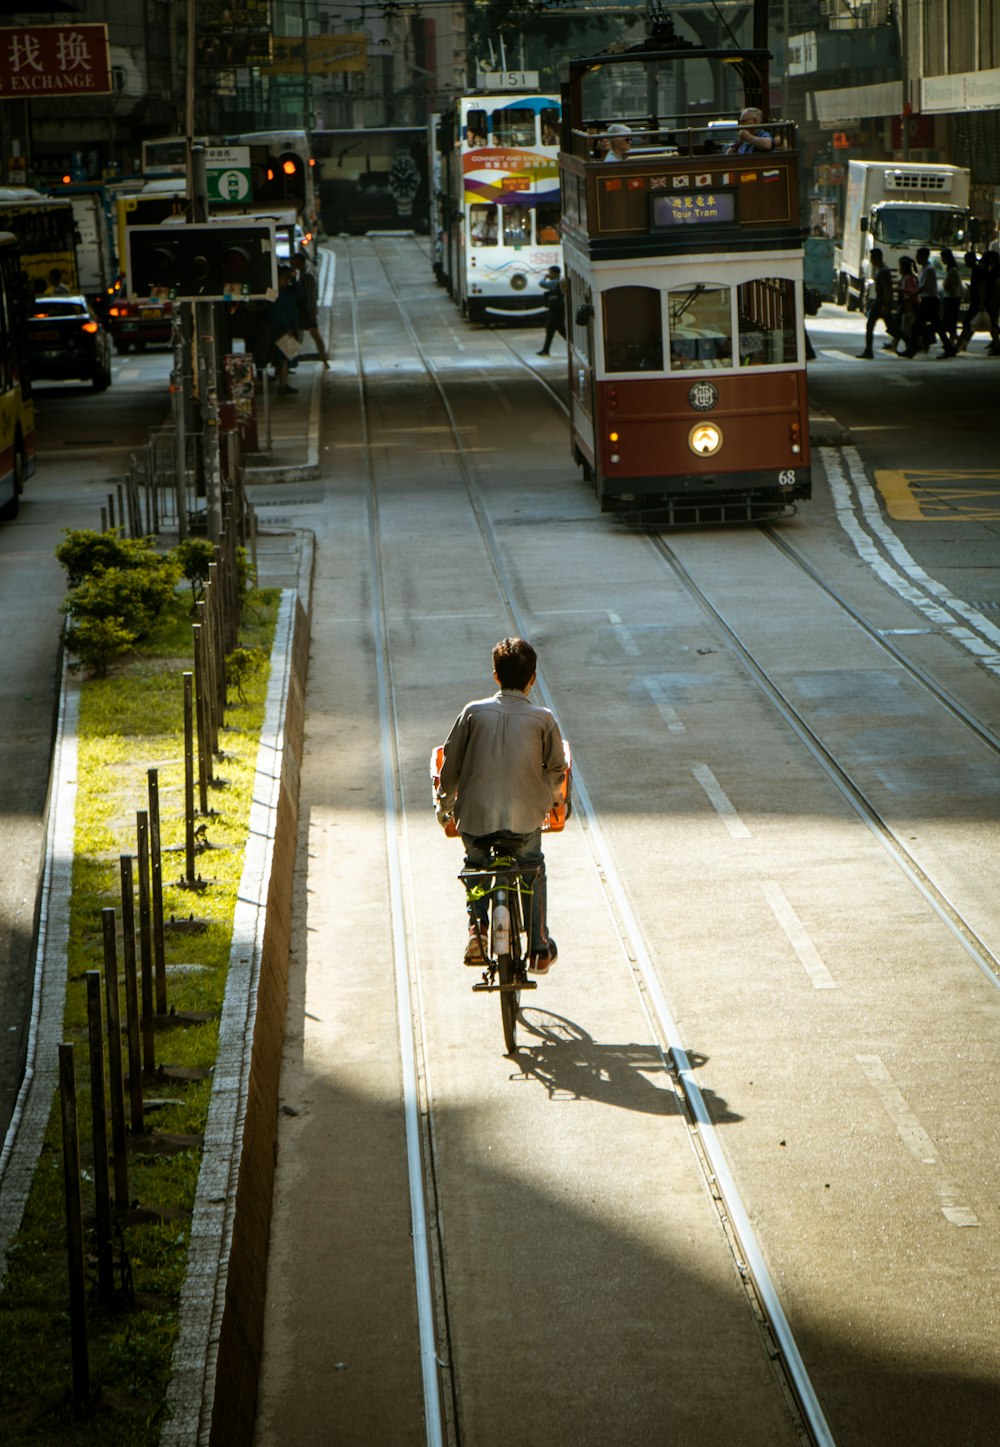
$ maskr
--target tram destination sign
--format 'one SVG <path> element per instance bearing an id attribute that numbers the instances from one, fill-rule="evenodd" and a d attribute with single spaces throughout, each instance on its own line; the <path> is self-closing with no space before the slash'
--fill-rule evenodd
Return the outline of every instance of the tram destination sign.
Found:
<path id="1" fill-rule="evenodd" d="M 691 194 L 677 195 L 653 195 L 651 199 L 652 215 L 652 226 L 657 229 L 669 229 L 678 227 L 732 223 L 735 219 L 735 195 L 731 192 L 719 192 L 706 191 Z"/>

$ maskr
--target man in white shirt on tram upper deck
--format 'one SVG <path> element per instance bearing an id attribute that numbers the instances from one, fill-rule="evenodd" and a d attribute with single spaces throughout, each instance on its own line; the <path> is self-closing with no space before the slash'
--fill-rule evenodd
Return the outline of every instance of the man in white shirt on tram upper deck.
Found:
<path id="1" fill-rule="evenodd" d="M 613 123 L 608 128 L 606 134 L 610 142 L 610 147 L 604 158 L 605 163 L 622 161 L 628 159 L 631 146 L 631 130 L 629 126 L 623 123 Z"/>

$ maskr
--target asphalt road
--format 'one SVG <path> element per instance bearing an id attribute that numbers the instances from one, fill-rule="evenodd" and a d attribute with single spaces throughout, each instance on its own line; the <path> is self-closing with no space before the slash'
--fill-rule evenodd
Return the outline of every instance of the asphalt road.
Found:
<path id="1" fill-rule="evenodd" d="M 166 349 L 114 360 L 114 382 L 106 393 L 94 393 L 90 388 L 41 383 L 36 389 L 37 472 L 28 482 L 17 519 L 0 525 L 0 725 L 0 968 L 0 1139 L 6 1131 L 21 1075 L 31 1000 L 32 944 L 55 713 L 58 700 L 64 574 L 53 553 L 65 528 L 98 528 L 111 479 L 126 472 L 129 454 L 143 447 L 150 428 L 163 422 L 168 406 L 166 382 L 171 364 Z"/>

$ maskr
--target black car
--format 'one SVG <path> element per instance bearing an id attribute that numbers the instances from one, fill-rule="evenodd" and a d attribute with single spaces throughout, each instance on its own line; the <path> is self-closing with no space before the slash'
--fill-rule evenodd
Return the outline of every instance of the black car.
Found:
<path id="1" fill-rule="evenodd" d="M 34 298 L 27 319 L 27 348 L 31 375 L 34 380 L 87 380 L 97 392 L 106 389 L 111 383 L 111 349 L 107 333 L 86 297 L 79 295 L 45 295 Z"/>

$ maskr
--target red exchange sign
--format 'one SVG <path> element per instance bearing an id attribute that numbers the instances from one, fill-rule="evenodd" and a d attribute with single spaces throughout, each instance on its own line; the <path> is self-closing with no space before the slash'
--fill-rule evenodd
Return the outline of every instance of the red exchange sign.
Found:
<path id="1" fill-rule="evenodd" d="M 98 95 L 113 93 L 106 23 L 75 25 L 39 25 L 19 27 L 0 27 L 0 98 L 79 94 Z"/>

